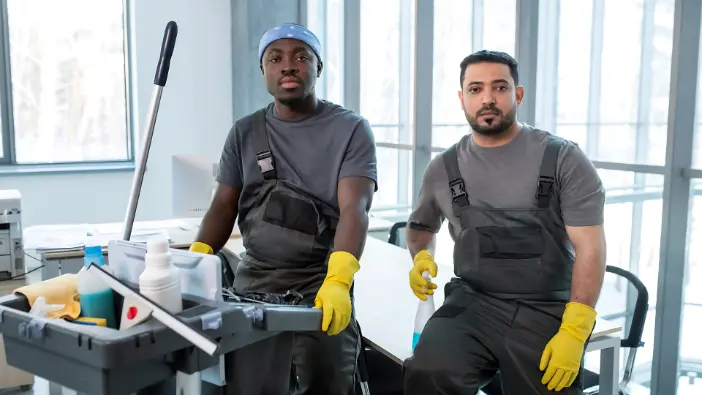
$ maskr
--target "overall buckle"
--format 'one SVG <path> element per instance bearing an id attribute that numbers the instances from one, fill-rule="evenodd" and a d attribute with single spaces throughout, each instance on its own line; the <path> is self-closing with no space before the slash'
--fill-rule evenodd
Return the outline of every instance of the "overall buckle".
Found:
<path id="1" fill-rule="evenodd" d="M 262 173 L 266 173 L 271 172 L 275 170 L 273 159 L 271 152 L 268 149 L 267 151 L 256 154 L 258 166 Z"/>
<path id="2" fill-rule="evenodd" d="M 463 179 L 458 179 L 451 181 L 449 184 L 451 192 L 452 198 L 454 200 L 466 195 L 466 190 L 465 185 Z"/>
<path id="3" fill-rule="evenodd" d="M 539 198 L 550 197 L 553 191 L 554 187 L 554 181 L 555 181 L 553 177 L 544 176 L 540 176 L 538 181 L 537 188 L 536 197 Z"/>

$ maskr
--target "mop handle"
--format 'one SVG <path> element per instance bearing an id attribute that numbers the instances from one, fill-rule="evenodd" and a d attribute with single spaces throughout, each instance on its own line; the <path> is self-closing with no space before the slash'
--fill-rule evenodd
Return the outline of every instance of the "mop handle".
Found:
<path id="1" fill-rule="evenodd" d="M 153 134 L 163 88 L 166 83 L 178 30 L 177 24 L 171 20 L 166 26 L 155 76 L 154 81 L 154 86 L 147 116 L 141 153 L 131 188 L 131 192 L 128 204 L 127 211 L 123 227 L 123 232 L 122 239 L 126 241 L 130 240 L 139 198 Z"/>

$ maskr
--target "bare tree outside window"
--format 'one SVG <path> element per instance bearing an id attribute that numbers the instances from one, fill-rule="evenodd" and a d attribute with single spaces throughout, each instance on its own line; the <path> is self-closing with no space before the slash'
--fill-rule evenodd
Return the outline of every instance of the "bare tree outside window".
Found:
<path id="1" fill-rule="evenodd" d="M 42 163 L 64 163 L 130 160 L 128 117 L 126 91 L 124 5 L 122 0 L 63 0 L 59 1 L 39 0 L 7 0 L 7 11 L 11 82 L 10 89 L 13 106 L 14 144 L 15 163 L 19 164 Z"/>

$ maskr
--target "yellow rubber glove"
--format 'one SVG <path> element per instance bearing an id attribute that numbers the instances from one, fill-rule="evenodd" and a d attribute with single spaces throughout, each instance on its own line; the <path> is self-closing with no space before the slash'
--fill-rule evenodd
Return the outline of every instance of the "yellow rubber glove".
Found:
<path id="1" fill-rule="evenodd" d="M 540 366 L 541 371 L 546 370 L 541 383 L 547 386 L 548 390 L 560 391 L 564 388 L 570 387 L 574 381 L 579 371 L 585 343 L 593 329 L 597 313 L 592 307 L 576 302 L 570 302 L 566 306 L 562 319 L 562 323 L 558 332 L 547 344 L 541 357 Z"/>
<path id="2" fill-rule="evenodd" d="M 190 252 L 194 252 L 206 254 L 213 254 L 213 250 L 212 247 L 205 243 L 199 242 L 193 242 L 189 249 Z"/>
<path id="3" fill-rule="evenodd" d="M 358 261 L 352 254 L 342 251 L 334 251 L 329 258 L 327 275 L 316 296 L 314 302 L 314 308 L 321 308 L 323 311 L 322 328 L 321 329 L 329 335 L 336 335 L 346 328 L 349 323 L 351 318 L 352 308 L 350 294 L 350 288 L 353 281 L 354 274 L 360 269 L 360 265 Z"/>
<path id="4" fill-rule="evenodd" d="M 414 260 L 414 264 L 409 273 L 409 281 L 413 292 L 419 299 L 424 301 L 427 299 L 427 295 L 433 295 L 437 285 L 424 279 L 422 275 L 424 271 L 428 271 L 432 278 L 437 276 L 438 267 L 431 253 L 425 249 L 415 255 Z"/>

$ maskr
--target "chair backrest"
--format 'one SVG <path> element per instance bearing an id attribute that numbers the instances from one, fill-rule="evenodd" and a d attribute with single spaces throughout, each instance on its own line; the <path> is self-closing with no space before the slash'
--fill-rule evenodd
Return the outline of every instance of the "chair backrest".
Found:
<path id="1" fill-rule="evenodd" d="M 388 243 L 401 247 L 406 247 L 406 243 L 403 231 L 402 233 L 401 230 L 405 229 L 407 225 L 407 221 L 402 221 L 394 224 L 390 229 Z"/>
<path id="2" fill-rule="evenodd" d="M 636 275 L 622 268 L 608 265 L 606 271 L 624 278 L 636 289 L 637 293 L 633 314 L 631 314 L 627 311 L 622 315 L 627 316 L 632 315 L 630 329 L 621 343 L 621 347 L 632 348 L 637 348 L 644 345 L 641 341 L 645 322 L 649 307 L 649 295 L 646 287 Z M 621 314 L 617 314 L 619 317 Z"/>

